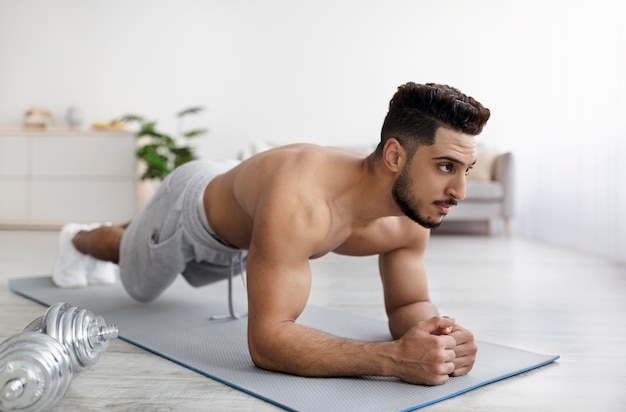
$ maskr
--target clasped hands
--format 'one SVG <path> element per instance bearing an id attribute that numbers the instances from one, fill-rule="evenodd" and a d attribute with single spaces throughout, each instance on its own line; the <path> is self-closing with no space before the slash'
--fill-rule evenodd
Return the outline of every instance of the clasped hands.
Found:
<path id="1" fill-rule="evenodd" d="M 458 325 L 453 318 L 435 316 L 427 320 L 418 323 L 410 329 L 397 341 L 400 346 L 400 372 L 399 377 L 404 381 L 415 384 L 438 385 L 447 382 L 450 376 L 461 376 L 467 374 L 471 369 L 475 361 L 477 349 L 472 333 Z"/>

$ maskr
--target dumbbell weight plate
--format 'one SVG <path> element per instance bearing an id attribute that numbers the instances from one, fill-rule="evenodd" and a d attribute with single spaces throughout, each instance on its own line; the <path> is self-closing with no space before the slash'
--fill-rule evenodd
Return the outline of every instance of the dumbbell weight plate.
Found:
<path id="1" fill-rule="evenodd" d="M 70 385 L 73 376 L 72 361 L 66 348 L 56 340 L 48 335 L 37 332 L 25 332 L 9 338 L 0 344 L 0 411 L 15 411 L 30 412 L 47 410 L 56 404 L 65 394 Z"/>

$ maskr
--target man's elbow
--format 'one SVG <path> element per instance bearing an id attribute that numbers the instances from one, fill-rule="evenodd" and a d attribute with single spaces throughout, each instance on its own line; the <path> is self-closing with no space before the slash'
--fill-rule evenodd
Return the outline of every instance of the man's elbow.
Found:
<path id="1" fill-rule="evenodd" d="M 256 367 L 267 370 L 275 371 L 276 369 L 275 365 L 271 356 L 272 351 L 268 347 L 267 343 L 258 338 L 251 338 L 249 337 L 248 341 L 249 351 L 252 361 Z"/>
<path id="2" fill-rule="evenodd" d="M 403 335 L 403 329 L 401 329 L 397 326 L 396 326 L 394 322 L 390 319 L 388 322 L 389 331 L 391 335 L 393 340 L 397 340 L 400 339 Z"/>
<path id="3" fill-rule="evenodd" d="M 270 363 L 259 351 L 255 350 L 251 347 L 250 348 L 250 354 L 253 364 L 257 367 L 262 369 L 271 370 Z"/>

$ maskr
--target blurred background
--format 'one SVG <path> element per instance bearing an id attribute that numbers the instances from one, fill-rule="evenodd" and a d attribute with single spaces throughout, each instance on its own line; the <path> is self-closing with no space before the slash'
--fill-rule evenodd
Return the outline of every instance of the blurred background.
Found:
<path id="1" fill-rule="evenodd" d="M 188 106 L 201 105 L 207 110 L 188 120 L 191 127 L 207 127 L 210 133 L 194 142 L 202 159 L 234 158 L 257 142 L 276 144 L 303 142 L 350 146 L 368 146 L 376 144 L 388 102 L 398 86 L 408 81 L 445 83 L 459 88 L 491 109 L 492 118 L 479 139 L 481 146 L 515 154 L 515 213 L 512 234 L 591 252 L 618 262 L 626 262 L 626 125 L 626 34 L 619 2 L 606 0 L 443 0 L 439 1 L 369 0 L 264 1 L 242 0 L 100 0 L 0 0 L 0 129 L 21 127 L 26 110 L 43 106 L 52 113 L 52 126 L 65 127 L 67 108 L 78 107 L 84 127 L 134 112 L 157 121 L 162 129 L 175 128 L 175 113 Z"/>

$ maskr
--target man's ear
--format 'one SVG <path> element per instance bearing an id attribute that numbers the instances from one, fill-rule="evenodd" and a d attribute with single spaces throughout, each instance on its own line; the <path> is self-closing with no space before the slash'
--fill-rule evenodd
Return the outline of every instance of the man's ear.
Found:
<path id="1" fill-rule="evenodd" d="M 396 138 L 389 138 L 386 142 L 383 149 L 383 161 L 387 168 L 392 172 L 398 174 L 401 172 L 407 160 L 407 156 L 406 152 L 400 143 Z"/>

